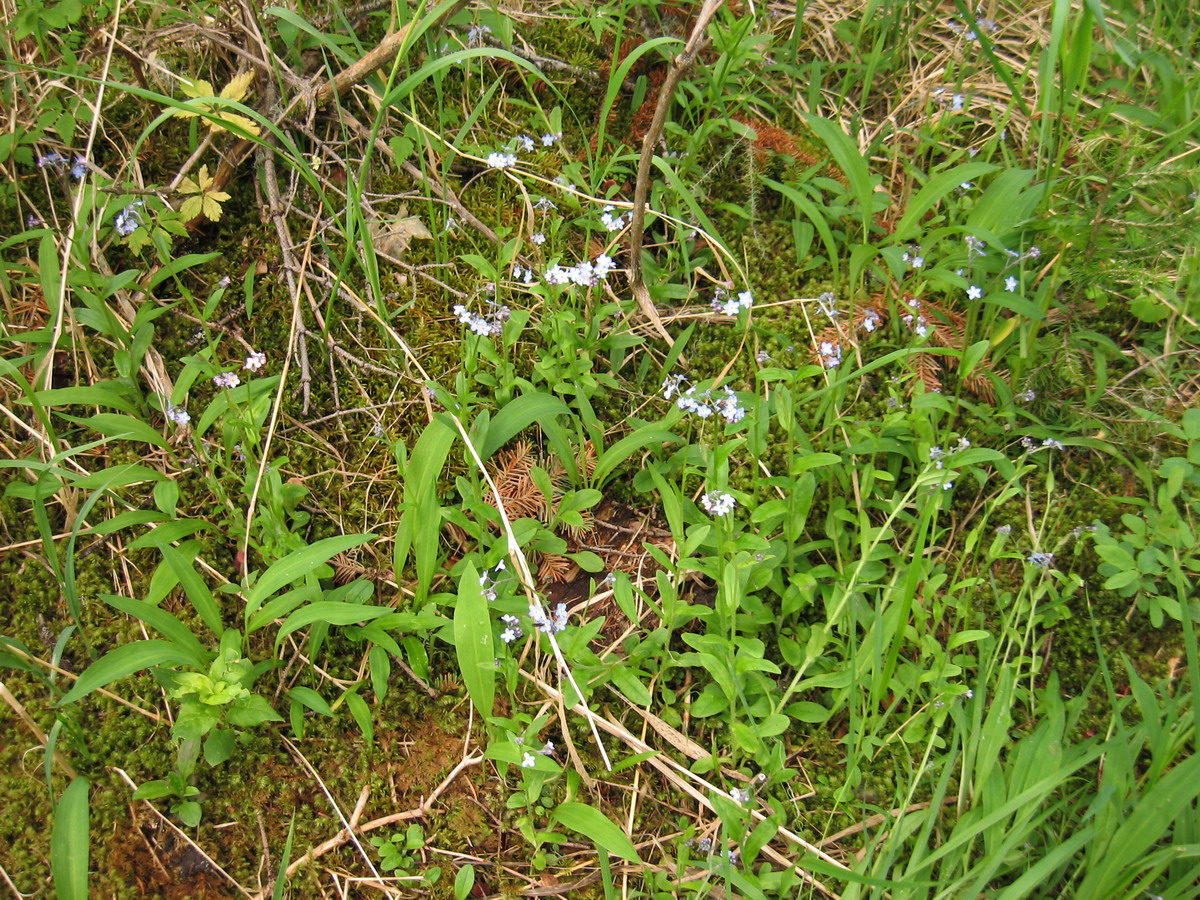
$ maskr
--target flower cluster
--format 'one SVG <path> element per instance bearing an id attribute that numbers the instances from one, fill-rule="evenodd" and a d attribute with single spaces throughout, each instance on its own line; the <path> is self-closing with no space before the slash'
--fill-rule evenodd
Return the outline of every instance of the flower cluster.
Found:
<path id="1" fill-rule="evenodd" d="M 932 95 L 935 101 L 941 104 L 947 105 L 951 112 L 960 112 L 964 110 L 965 99 L 963 93 L 955 93 L 948 96 L 945 88 L 939 88 L 934 90 Z"/>
<path id="2" fill-rule="evenodd" d="M 861 328 L 868 333 L 874 332 L 882 322 L 882 317 L 880 313 L 873 308 L 868 308 L 863 311 L 862 315 Z"/>
<path id="3" fill-rule="evenodd" d="M 1038 568 L 1046 568 L 1052 565 L 1055 554 L 1044 552 L 1032 552 L 1027 561 L 1034 566 Z"/>
<path id="4" fill-rule="evenodd" d="M 219 388 L 224 388 L 231 389 L 237 387 L 241 382 L 239 376 L 234 372 L 227 372 L 214 375 L 212 380 L 215 386 Z"/>
<path id="5" fill-rule="evenodd" d="M 553 617 L 548 617 L 540 602 L 534 601 L 529 604 L 528 614 L 533 625 L 544 633 L 552 635 L 560 633 L 565 630 L 568 616 L 567 608 L 565 603 L 559 603 L 555 608 Z"/>
<path id="6" fill-rule="evenodd" d="M 487 156 L 486 163 L 489 168 L 498 169 L 504 169 L 514 167 L 518 161 L 517 157 L 511 153 L 506 153 L 492 152 Z"/>
<path id="7" fill-rule="evenodd" d="M 912 297 L 907 297 L 905 303 L 911 312 L 902 314 L 901 318 L 905 325 L 920 337 L 925 337 L 929 332 L 929 322 L 925 315 L 920 312 L 922 305 L 920 300 Z"/>
<path id="8" fill-rule="evenodd" d="M 69 162 L 68 158 L 56 152 L 52 152 L 39 158 L 37 164 L 41 168 L 50 167 L 59 171 L 63 170 Z M 82 180 L 89 170 L 89 164 L 86 158 L 82 156 L 76 156 L 70 168 L 70 175 L 77 180 Z"/>
<path id="9" fill-rule="evenodd" d="M 501 620 L 506 626 L 505 630 L 501 633 L 501 640 L 507 644 L 511 643 L 523 637 L 524 632 L 521 627 L 519 618 L 512 615 L 502 615 Z"/>
<path id="10" fill-rule="evenodd" d="M 493 302 L 489 301 L 494 308 L 489 316 L 475 313 L 462 304 L 455 304 L 451 310 L 461 323 L 468 326 L 473 333 L 483 336 L 498 335 L 502 332 L 504 323 L 511 317 L 511 311 L 507 305 L 498 305 Z"/>
<path id="11" fill-rule="evenodd" d="M 502 579 L 497 576 L 506 570 L 506 563 L 502 558 L 493 569 L 484 570 L 479 576 L 479 582 L 484 596 L 489 602 L 497 600 L 497 593 L 495 587 Z M 516 623 L 515 617 L 501 617 L 505 621 L 510 618 Z M 520 637 L 520 631 L 518 627 L 516 637 Z"/>
<path id="12" fill-rule="evenodd" d="M 115 230 L 122 236 L 130 236 L 141 224 L 141 217 L 139 208 L 143 206 L 143 201 L 137 201 L 120 210 L 114 219 Z"/>
<path id="13" fill-rule="evenodd" d="M 749 291 L 743 291 L 734 296 L 729 295 L 724 289 L 717 289 L 712 302 L 712 307 L 714 311 L 727 316 L 736 316 L 743 310 L 749 311 L 753 306 L 753 294 Z"/>
<path id="14" fill-rule="evenodd" d="M 191 417 L 184 408 L 169 405 L 165 416 L 171 421 L 181 426 L 186 425 L 191 421 Z"/>
<path id="15" fill-rule="evenodd" d="M 627 224 L 626 213 L 622 213 L 615 216 L 613 214 L 615 207 L 608 205 L 604 207 L 600 218 L 602 223 L 608 232 L 614 232 L 622 230 Z"/>
<path id="16" fill-rule="evenodd" d="M 971 446 L 971 442 L 967 438 L 960 437 L 956 445 L 948 451 L 944 450 L 941 446 L 937 445 L 931 446 L 928 454 L 930 462 L 933 462 L 936 469 L 940 470 L 944 468 L 946 460 L 953 455 L 967 449 Z"/>
<path id="17" fill-rule="evenodd" d="M 523 754 L 521 766 L 525 768 L 533 768 L 536 764 L 536 757 L 534 753 L 527 750 Z M 555 748 L 553 741 L 547 740 L 544 745 L 540 750 L 536 751 L 536 755 L 544 756 L 548 757 L 553 755 Z M 522 738 L 513 738 L 519 745 L 524 743 Z"/>
<path id="18" fill-rule="evenodd" d="M 547 284 L 557 285 L 572 284 L 585 287 L 594 286 L 607 277 L 615 267 L 614 259 L 602 253 L 593 261 L 583 261 L 574 266 L 563 266 L 557 263 L 552 266 L 542 275 Z"/>
<path id="19" fill-rule="evenodd" d="M 821 342 L 818 346 L 818 357 L 822 366 L 828 369 L 836 368 L 842 361 L 842 351 L 840 343 L 826 340 Z"/>
<path id="20" fill-rule="evenodd" d="M 685 412 L 691 412 L 703 419 L 707 419 L 715 413 L 720 414 L 729 424 L 736 424 L 745 417 L 746 411 L 740 404 L 734 391 L 727 386 L 723 388 L 723 395 L 714 398 L 712 390 L 707 389 L 701 392 L 695 385 L 683 389 L 687 378 L 679 373 L 667 377 L 662 385 L 664 399 L 669 400 L 677 396 L 676 403 L 677 407 Z"/>
<path id="21" fill-rule="evenodd" d="M 736 507 L 736 500 L 731 494 L 721 491 L 710 491 L 700 496 L 700 505 L 706 512 L 718 517 L 722 517 L 732 512 Z"/>
<path id="22" fill-rule="evenodd" d="M 947 24 L 948 29 L 957 34 L 961 34 L 970 42 L 978 42 L 980 33 L 993 34 L 1000 28 L 994 20 L 981 15 L 982 7 L 978 7 L 974 19 L 961 23 L 951 17 Z"/>
<path id="23" fill-rule="evenodd" d="M 266 364 L 266 357 L 264 353 L 252 350 L 245 360 L 243 368 L 253 373 L 257 372 Z"/>
<path id="24" fill-rule="evenodd" d="M 1043 439 L 1040 444 L 1032 437 L 1027 435 L 1021 438 L 1021 442 L 1026 451 L 1033 452 L 1042 449 L 1063 451 L 1066 446 L 1056 439 L 1050 438 Z"/>

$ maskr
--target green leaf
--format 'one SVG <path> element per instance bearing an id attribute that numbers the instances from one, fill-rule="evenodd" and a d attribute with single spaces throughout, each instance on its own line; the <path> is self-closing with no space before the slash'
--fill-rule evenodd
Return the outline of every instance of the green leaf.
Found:
<path id="1" fill-rule="evenodd" d="M 74 778 L 63 793 L 55 809 L 53 827 L 50 843 L 50 863 L 56 897 L 60 900 L 87 900 L 90 839 L 89 832 L 89 782 L 84 778 Z"/>
<path id="2" fill-rule="evenodd" d="M 33 401 L 44 407 L 71 406 L 76 405 L 110 407 L 133 415 L 137 414 L 136 407 L 110 386 L 111 382 L 101 382 L 92 385 L 78 386 L 37 391 L 33 396 Z M 27 402 L 21 398 L 18 402 Z"/>
<path id="3" fill-rule="evenodd" d="M 72 689 L 59 702 L 59 706 L 75 702 L 97 689 L 136 672 L 158 665 L 173 665 L 188 666 L 194 664 L 192 655 L 174 643 L 160 640 L 146 640 L 120 646 L 95 662 L 81 675 Z"/>
<path id="4" fill-rule="evenodd" d="M 332 709 L 322 696 L 312 689 L 301 686 L 295 686 L 288 691 L 288 696 L 310 709 L 329 717 L 333 717 L 334 713 Z"/>
<path id="5" fill-rule="evenodd" d="M 235 742 L 235 736 L 233 731 L 228 729 L 217 729 L 210 733 L 204 742 L 203 751 L 206 762 L 211 766 L 217 766 L 228 760 L 232 756 Z"/>
<path id="6" fill-rule="evenodd" d="M 292 553 L 273 563 L 248 592 L 246 601 L 256 607 L 277 590 L 297 580 L 325 563 L 339 553 L 361 545 L 374 538 L 375 534 L 354 534 L 331 537 L 317 542 Z"/>
<path id="7" fill-rule="evenodd" d="M 443 418 L 435 418 L 425 428 L 413 449 L 405 475 L 403 510 L 396 535 L 393 559 L 397 575 L 403 571 L 410 548 L 414 551 L 417 574 L 417 596 L 420 603 L 425 599 L 437 565 L 441 536 L 441 525 L 436 486 L 447 456 L 457 437 L 457 430 Z"/>
<path id="8" fill-rule="evenodd" d="M 132 416 L 115 413 L 100 413 L 87 418 L 63 415 L 63 418 L 84 425 L 101 434 L 114 439 L 138 441 L 162 448 L 168 448 L 169 444 L 160 433 L 145 422 Z"/>
<path id="9" fill-rule="evenodd" d="M 454 895 L 457 900 L 465 900 L 470 895 L 475 883 L 475 870 L 473 864 L 467 863 L 460 868 L 455 877 L 454 890 Z"/>
<path id="10" fill-rule="evenodd" d="M 270 721 L 283 721 L 282 717 L 276 712 L 265 698 L 256 694 L 250 694 L 235 701 L 227 707 L 226 718 L 229 724 L 238 727 L 252 727 Z"/>
<path id="11" fill-rule="evenodd" d="M 873 211 L 873 188 L 868 164 L 854 139 L 843 130 L 840 124 L 815 115 L 805 115 L 804 119 L 819 139 L 825 144 L 839 167 L 845 174 L 851 190 L 858 202 L 858 213 L 862 223 L 864 237 L 868 234 Z"/>
<path id="12" fill-rule="evenodd" d="M 998 170 L 1000 166 L 983 162 L 971 162 L 956 166 L 950 170 L 941 172 L 933 176 L 909 202 L 905 213 L 896 226 L 893 235 L 895 242 L 901 244 L 919 237 L 920 222 L 926 212 L 963 183 Z"/>
<path id="13" fill-rule="evenodd" d="M 369 707 L 365 700 L 352 690 L 345 694 L 346 704 L 369 745 L 373 743 L 374 734 L 372 718 Z"/>
<path id="14" fill-rule="evenodd" d="M 189 560 L 177 549 L 167 544 L 162 544 L 159 549 L 174 575 L 182 585 L 189 601 L 207 627 L 216 635 L 221 635 L 224 631 L 220 611 L 216 599 L 207 585 L 195 570 Z"/>
<path id="15" fill-rule="evenodd" d="M 139 600 L 113 595 L 101 594 L 100 598 L 113 607 L 147 624 L 181 649 L 189 654 L 197 667 L 206 667 L 211 657 L 188 627 L 167 611 Z"/>
<path id="16" fill-rule="evenodd" d="M 680 437 L 658 425 L 648 424 L 638 428 L 609 447 L 598 459 L 592 478 L 592 484 L 600 487 L 614 470 L 636 452 L 647 446 L 661 447 L 671 443 L 681 443 Z"/>
<path id="17" fill-rule="evenodd" d="M 633 863 L 640 865 L 641 861 L 631 840 L 621 829 L 597 809 L 582 803 L 569 801 L 560 804 L 554 813 L 553 818 L 566 827 L 576 831 L 591 839 L 600 849 Z"/>
<path id="18" fill-rule="evenodd" d="M 390 607 L 366 606 L 358 604 L 335 601 L 322 601 L 307 605 L 295 611 L 287 618 L 277 634 L 276 646 L 288 635 L 315 622 L 321 622 L 330 625 L 343 625 L 358 624 L 373 620 L 393 612 Z"/>
<path id="19" fill-rule="evenodd" d="M 495 653 L 489 606 L 479 583 L 478 571 L 472 562 L 468 562 L 460 578 L 458 597 L 454 612 L 454 640 L 458 664 L 469 695 L 481 717 L 486 721 L 493 713 L 495 690 Z"/>
<path id="20" fill-rule="evenodd" d="M 553 421 L 556 416 L 571 416 L 571 410 L 561 399 L 541 392 L 530 392 L 517 397 L 503 407 L 490 422 L 485 434 L 479 443 L 478 450 L 482 459 L 487 460 L 501 447 L 523 430 L 536 423 L 545 430 L 547 423 Z"/>

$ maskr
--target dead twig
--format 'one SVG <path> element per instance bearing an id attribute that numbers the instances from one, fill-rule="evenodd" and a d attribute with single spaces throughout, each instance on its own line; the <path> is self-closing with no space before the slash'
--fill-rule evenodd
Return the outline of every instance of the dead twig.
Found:
<path id="1" fill-rule="evenodd" d="M 670 347 L 674 345 L 674 340 L 664 326 L 645 284 L 641 257 L 652 160 L 663 131 L 680 80 L 707 42 L 707 26 L 725 0 L 706 0 L 696 19 L 692 32 L 682 52 L 677 56 L 671 69 L 660 90 L 652 122 L 644 137 L 636 180 L 630 231 L 630 288 L 642 312 Z"/>

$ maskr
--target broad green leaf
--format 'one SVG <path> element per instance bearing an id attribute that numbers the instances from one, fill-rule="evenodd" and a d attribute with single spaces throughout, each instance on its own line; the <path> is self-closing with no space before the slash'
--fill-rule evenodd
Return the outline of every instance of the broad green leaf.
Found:
<path id="1" fill-rule="evenodd" d="M 205 650 L 199 641 L 186 625 L 170 613 L 156 606 L 134 599 L 114 595 L 100 594 L 101 599 L 115 608 L 147 624 L 184 651 L 190 654 L 197 668 L 207 666 L 212 654 Z"/>
<path id="2" fill-rule="evenodd" d="M 92 385 L 76 386 L 38 391 L 33 397 L 37 404 L 44 407 L 71 406 L 77 405 L 109 407 L 133 415 L 137 414 L 136 407 L 121 394 L 109 386 L 112 382 L 101 382 Z M 22 399 L 17 402 L 27 402 Z"/>
<path id="3" fill-rule="evenodd" d="M 277 645 L 287 635 L 316 622 L 339 626 L 363 623 L 389 614 L 394 611 L 389 607 L 370 606 L 334 601 L 320 601 L 303 607 L 292 613 L 280 628 L 276 640 Z"/>
<path id="4" fill-rule="evenodd" d="M 858 201 L 859 211 L 864 236 L 868 233 L 873 213 L 873 188 L 868 164 L 853 138 L 844 131 L 839 123 L 814 115 L 804 115 L 805 120 L 816 135 L 823 142 L 846 177 L 852 193 Z"/>
<path id="5" fill-rule="evenodd" d="M 369 706 L 364 699 L 352 689 L 344 695 L 348 708 L 363 734 L 368 744 L 372 744 L 374 736 L 373 724 Z"/>
<path id="6" fill-rule="evenodd" d="M 480 715 L 485 721 L 492 715 L 495 695 L 495 652 L 489 606 L 479 583 L 478 572 L 473 563 L 468 562 L 460 578 L 458 596 L 454 612 L 453 629 L 456 654 L 464 684 L 472 701 Z"/>
<path id="7" fill-rule="evenodd" d="M 101 434 L 113 439 L 138 441 L 166 449 L 170 445 L 161 434 L 141 419 L 116 413 L 100 413 L 87 418 L 82 418 L 71 416 L 62 416 L 68 420 L 84 425 Z"/>
<path id="8" fill-rule="evenodd" d="M 436 487 L 448 454 L 458 435 L 457 430 L 443 418 L 435 418 L 425 428 L 412 451 L 404 478 L 405 483 L 402 515 L 397 529 L 393 559 L 396 572 L 402 573 L 410 549 L 414 551 L 417 574 L 417 602 L 424 601 L 437 566 L 441 537 L 441 524 Z"/>
<path id="9" fill-rule="evenodd" d="M 964 183 L 998 170 L 1000 166 L 983 162 L 969 162 L 932 176 L 929 180 L 908 203 L 905 213 L 897 224 L 893 233 L 894 240 L 899 244 L 916 239 L 920 236 L 919 227 L 925 213 L 951 192 Z"/>
<path id="10" fill-rule="evenodd" d="M 339 553 L 361 545 L 374 538 L 375 534 L 354 534 L 337 536 L 321 540 L 288 555 L 272 564 L 247 593 L 247 601 L 256 607 L 277 590 L 301 578 L 325 563 Z"/>
<path id="11" fill-rule="evenodd" d="M 542 425 L 560 415 L 571 416 L 570 408 L 559 398 L 540 392 L 530 392 L 517 397 L 504 406 L 491 420 L 485 434 L 479 443 L 478 450 L 482 459 L 487 460 L 508 441 L 534 423 Z"/>
<path id="12" fill-rule="evenodd" d="M 193 664 L 192 655 L 175 644 L 160 640 L 146 640 L 120 646 L 93 663 L 79 678 L 71 690 L 59 701 L 59 705 L 65 705 L 79 700 L 95 690 L 136 672 L 158 665 L 170 665 L 189 666 Z"/>
<path id="13" fill-rule="evenodd" d="M 602 486 L 611 473 L 631 456 L 640 450 L 648 446 L 662 447 L 671 443 L 681 443 L 681 439 L 673 433 L 657 425 L 647 424 L 636 429 L 631 433 L 613 444 L 598 459 L 592 478 L 593 485 Z"/>
<path id="14" fill-rule="evenodd" d="M 288 691 L 288 696 L 310 709 L 331 718 L 334 714 L 332 709 L 322 696 L 312 689 L 301 686 L 295 686 Z"/>
<path id="15" fill-rule="evenodd" d="M 591 839 L 598 847 L 611 854 L 639 865 L 641 861 L 631 840 L 622 830 L 600 811 L 583 803 L 569 801 L 559 804 L 552 817 L 564 826 L 580 833 Z"/>
<path id="16" fill-rule="evenodd" d="M 172 572 L 183 587 L 189 601 L 207 627 L 216 635 L 221 635 L 224 631 L 219 606 L 212 592 L 194 568 L 189 560 L 177 549 L 164 543 L 159 549 Z"/>
<path id="17" fill-rule="evenodd" d="M 89 783 L 85 778 L 77 777 L 67 787 L 55 808 L 54 821 L 50 842 L 50 863 L 56 897 L 60 900 L 88 900 L 88 875 L 90 846 Z"/>

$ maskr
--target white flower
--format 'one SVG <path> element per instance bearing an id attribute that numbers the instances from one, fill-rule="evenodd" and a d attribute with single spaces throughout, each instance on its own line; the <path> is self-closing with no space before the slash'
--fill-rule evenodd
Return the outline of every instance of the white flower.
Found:
<path id="1" fill-rule="evenodd" d="M 871 334 L 878 326 L 881 320 L 879 313 L 873 309 L 867 309 L 864 314 L 861 328 Z"/>
<path id="2" fill-rule="evenodd" d="M 612 232 L 618 231 L 625 227 L 626 223 L 624 214 L 613 216 L 614 207 L 610 205 L 604 207 L 600 218 L 607 231 Z"/>
<path id="3" fill-rule="evenodd" d="M 741 421 L 746 415 L 746 410 L 739 405 L 736 395 L 730 388 L 726 387 L 724 398 L 715 402 L 716 410 L 731 424 L 735 424 Z"/>
<path id="4" fill-rule="evenodd" d="M 701 496 L 700 504 L 704 510 L 715 516 L 721 517 L 731 513 L 736 506 L 736 500 L 732 495 L 721 491 L 710 491 Z"/>
<path id="5" fill-rule="evenodd" d="M 544 243 L 546 239 L 545 234 L 538 232 L 530 235 L 530 241 L 536 245 L 540 245 Z"/>
<path id="6" fill-rule="evenodd" d="M 252 372 L 257 372 L 265 365 L 266 361 L 265 354 L 257 351 L 252 351 L 246 358 L 244 364 L 244 368 Z"/>
<path id="7" fill-rule="evenodd" d="M 525 751 L 522 758 L 521 766 L 525 768 L 533 768 L 536 764 L 536 758 L 532 753 Z"/>
<path id="8" fill-rule="evenodd" d="M 972 285 L 967 289 L 967 297 L 971 300 L 979 300 L 982 296 L 982 290 L 978 286 Z"/>
<path id="9" fill-rule="evenodd" d="M 674 374 L 666 377 L 662 385 L 663 395 L 663 399 L 670 400 L 675 394 L 680 392 L 682 383 L 686 380 L 682 374 Z"/>
<path id="10" fill-rule="evenodd" d="M 924 258 L 920 256 L 916 256 L 911 259 L 910 264 L 912 268 L 917 269 L 923 267 L 925 262 Z"/>
<path id="11" fill-rule="evenodd" d="M 1005 290 L 1008 292 L 1016 292 L 1018 281 L 1015 276 L 1008 276 L 1005 280 Z"/>
<path id="12" fill-rule="evenodd" d="M 514 154 L 504 154 L 497 152 L 492 152 L 487 158 L 486 163 L 489 168 L 501 169 L 510 168 L 516 165 L 518 160 Z"/>
<path id="13" fill-rule="evenodd" d="M 221 373 L 213 377 L 213 381 L 216 386 L 222 388 L 236 388 L 240 383 L 240 377 L 234 372 L 229 372 L 225 373 Z"/>
<path id="14" fill-rule="evenodd" d="M 533 139 L 527 135 L 522 135 L 516 138 L 517 144 L 521 147 L 524 152 L 530 152 L 534 150 L 535 145 Z"/>
<path id="15" fill-rule="evenodd" d="M 542 145 L 547 147 L 552 146 L 562 138 L 562 132 L 557 132 L 555 133 L 547 133 L 541 136 Z"/>
<path id="16" fill-rule="evenodd" d="M 555 745 L 551 740 L 547 740 L 542 749 L 538 751 L 540 755 L 547 756 L 551 756 L 555 749 Z"/>
<path id="17" fill-rule="evenodd" d="M 190 415 L 182 408 L 173 406 L 169 406 L 166 415 L 168 419 L 179 425 L 187 425 L 190 421 Z"/>

